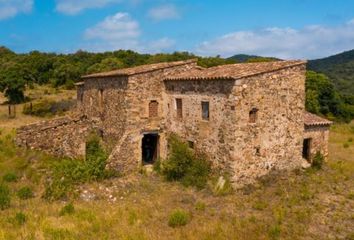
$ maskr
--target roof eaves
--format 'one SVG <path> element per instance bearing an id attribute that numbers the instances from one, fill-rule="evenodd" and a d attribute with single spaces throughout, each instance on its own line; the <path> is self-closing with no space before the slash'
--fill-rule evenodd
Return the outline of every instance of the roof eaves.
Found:
<path id="1" fill-rule="evenodd" d="M 103 73 L 98 73 L 87 75 L 82 76 L 81 79 L 95 78 L 114 77 L 124 77 L 131 76 L 135 75 L 142 74 L 159 70 L 173 67 L 178 66 L 184 65 L 192 63 L 195 63 L 199 60 L 195 58 L 193 59 L 186 60 L 184 61 L 180 61 L 180 63 L 175 63 L 170 65 L 153 68 L 148 68 L 145 70 L 140 71 L 135 73 L 111 73 L 107 72 L 107 74 Z M 144 66 L 145 65 L 140 65 L 140 66 Z M 139 66 L 135 66 L 138 67 L 140 67 Z"/>

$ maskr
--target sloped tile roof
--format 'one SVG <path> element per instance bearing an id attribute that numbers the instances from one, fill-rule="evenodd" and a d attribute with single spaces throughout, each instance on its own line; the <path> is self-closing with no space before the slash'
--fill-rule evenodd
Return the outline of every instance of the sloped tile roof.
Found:
<path id="1" fill-rule="evenodd" d="M 306 111 L 305 110 L 304 117 L 304 122 L 305 126 L 313 126 L 324 125 L 328 125 L 332 124 L 332 122 L 324 118 L 318 116 L 314 114 L 310 113 Z"/>
<path id="2" fill-rule="evenodd" d="M 249 63 L 245 63 L 224 65 L 203 69 L 197 69 L 168 77 L 164 80 L 202 80 L 225 79 L 237 79 L 258 74 L 270 72 L 294 66 L 301 65 L 306 63 L 306 61 L 295 60 L 293 61 L 277 61 L 271 62 Z"/>
<path id="3" fill-rule="evenodd" d="M 144 65 L 128 68 L 121 69 L 105 72 L 98 73 L 82 76 L 83 79 L 88 78 L 98 78 L 102 77 L 121 76 L 128 76 L 132 75 L 137 74 L 153 71 L 176 66 L 183 65 L 191 63 L 196 63 L 198 59 L 192 59 L 184 61 L 167 62 L 151 64 Z"/>

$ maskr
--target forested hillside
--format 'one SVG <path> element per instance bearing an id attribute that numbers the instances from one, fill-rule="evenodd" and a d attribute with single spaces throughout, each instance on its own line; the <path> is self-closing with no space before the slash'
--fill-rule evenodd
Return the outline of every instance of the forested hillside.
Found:
<path id="1" fill-rule="evenodd" d="M 265 57 L 254 55 L 240 54 L 238 54 L 228 58 L 226 59 L 231 60 L 242 63 L 249 62 L 260 62 L 275 61 L 280 60 L 280 59 L 272 57 Z"/>
<path id="2" fill-rule="evenodd" d="M 328 76 L 330 80 L 334 83 L 335 87 L 342 93 L 346 95 L 354 95 L 354 50 L 350 50 L 352 51 L 347 51 L 336 55 L 321 59 L 312 60 L 308 62 L 308 69 L 318 72 L 323 73 Z"/>
<path id="3" fill-rule="evenodd" d="M 10 102 L 15 103 L 23 102 L 25 97 L 23 94 L 25 88 L 29 87 L 33 84 L 50 84 L 54 87 L 64 86 L 66 88 L 73 88 L 75 82 L 80 81 L 80 76 L 85 74 L 135 66 L 140 65 L 160 62 L 184 60 L 194 58 L 198 58 L 198 63 L 200 66 L 207 67 L 230 63 L 235 63 L 235 61 L 225 59 L 218 57 L 202 58 L 186 52 L 176 52 L 172 54 L 158 54 L 154 55 L 146 54 L 141 54 L 128 50 L 120 50 L 112 52 L 94 53 L 79 51 L 73 54 L 67 54 L 45 53 L 35 51 L 25 54 L 17 54 L 13 52 L 5 47 L 0 47 L 0 91 L 5 93 Z"/>

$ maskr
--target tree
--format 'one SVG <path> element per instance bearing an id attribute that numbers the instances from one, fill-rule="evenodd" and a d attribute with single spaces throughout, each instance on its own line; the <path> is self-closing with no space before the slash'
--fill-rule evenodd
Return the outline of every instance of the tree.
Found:
<path id="1" fill-rule="evenodd" d="M 60 64 L 55 68 L 53 76 L 54 78 L 52 83 L 54 87 L 58 87 L 66 84 L 70 84 L 73 82 L 75 82 L 80 78 L 81 74 L 79 69 L 77 66 L 67 63 L 62 63 L 64 64 Z"/>
<path id="2" fill-rule="evenodd" d="M 120 60 L 116 58 L 112 57 L 102 60 L 100 63 L 95 64 L 88 68 L 87 72 L 89 73 L 93 73 L 109 71 L 119 69 L 124 67 L 124 63 Z"/>
<path id="3" fill-rule="evenodd" d="M 5 97 L 7 97 L 10 104 L 17 104 L 23 102 L 25 98 L 24 95 L 25 88 L 26 86 L 26 82 L 31 82 L 32 78 L 28 72 L 29 71 L 25 69 L 19 64 L 15 63 L 11 63 L 4 67 L 3 68 L 1 72 L 0 70 L 0 91 L 4 92 Z"/>
<path id="4" fill-rule="evenodd" d="M 347 122 L 351 120 L 354 116 L 353 105 L 346 103 L 351 101 L 346 97 L 342 97 L 339 93 L 326 75 L 318 73 L 311 71 L 306 72 L 306 109 L 311 112 L 315 113 L 319 113 L 326 116 L 336 116 L 337 119 L 342 120 Z"/>

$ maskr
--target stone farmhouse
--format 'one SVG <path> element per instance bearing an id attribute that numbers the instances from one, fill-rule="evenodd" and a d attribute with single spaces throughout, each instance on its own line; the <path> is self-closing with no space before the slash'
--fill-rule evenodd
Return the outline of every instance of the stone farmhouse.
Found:
<path id="1" fill-rule="evenodd" d="M 46 151 L 52 154 L 73 157 L 85 156 L 85 144 L 87 136 L 94 130 L 101 136 L 104 143 L 110 151 L 109 166 L 125 173 L 137 172 L 143 165 L 154 163 L 158 158 L 165 159 L 168 154 L 168 136 L 173 132 L 184 138 L 191 148 L 205 152 L 209 157 L 213 167 L 221 169 L 229 174 L 235 186 L 240 186 L 254 182 L 259 177 L 265 175 L 273 170 L 288 170 L 302 167 L 306 161 L 310 162 L 316 152 L 320 151 L 324 156 L 328 155 L 327 147 L 329 128 L 331 122 L 305 111 L 305 81 L 306 61 L 279 61 L 263 63 L 244 63 L 205 68 L 199 67 L 196 60 L 152 64 L 83 76 L 82 82 L 77 84 L 77 115 L 70 117 L 66 117 L 30 125 L 18 129 L 16 141 L 19 145 Z"/>

